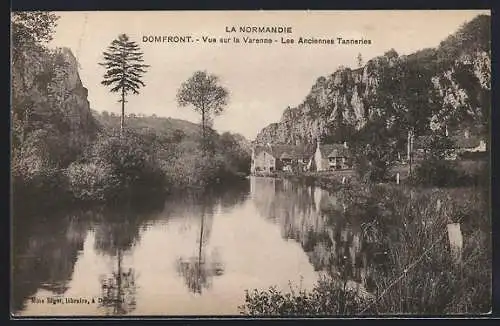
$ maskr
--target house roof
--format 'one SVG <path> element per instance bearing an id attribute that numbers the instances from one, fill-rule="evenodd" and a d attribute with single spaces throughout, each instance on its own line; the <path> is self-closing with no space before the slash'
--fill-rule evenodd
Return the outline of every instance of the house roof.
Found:
<path id="1" fill-rule="evenodd" d="M 320 144 L 319 147 L 322 156 L 325 157 L 348 157 L 350 156 L 350 152 L 348 148 L 344 147 L 344 145 L 342 144 Z"/>
<path id="2" fill-rule="evenodd" d="M 299 159 L 310 158 L 314 152 L 314 148 L 310 145 L 299 145 L 277 144 L 270 144 L 268 145 L 256 145 L 254 148 L 256 154 L 265 151 L 270 154 L 276 158 L 283 159 Z"/>

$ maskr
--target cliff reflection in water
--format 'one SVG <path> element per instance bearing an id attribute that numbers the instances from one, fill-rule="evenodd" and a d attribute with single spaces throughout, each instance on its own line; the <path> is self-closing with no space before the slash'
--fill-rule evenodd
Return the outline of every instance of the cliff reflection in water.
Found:
<path id="1" fill-rule="evenodd" d="M 66 292 L 73 273 L 74 265 L 77 259 L 78 253 L 82 250 L 89 223 L 87 216 L 72 214 L 64 216 L 57 216 L 40 214 L 35 216 L 21 217 L 13 220 L 13 232 L 12 253 L 13 257 L 12 276 L 12 292 L 11 311 L 16 312 L 24 308 L 26 299 L 32 296 L 40 289 L 49 291 L 59 296 Z"/>
<path id="2" fill-rule="evenodd" d="M 139 240 L 139 227 L 156 212 L 161 211 L 163 201 L 153 200 L 147 207 L 133 206 L 112 209 L 108 208 L 79 209 L 54 213 L 45 212 L 38 215 L 16 215 L 13 220 L 13 252 L 12 297 L 11 310 L 14 314 L 24 310 L 30 298 L 34 297 L 41 291 L 47 291 L 50 296 L 62 296 L 66 294 L 73 276 L 75 264 L 84 250 L 84 244 L 90 231 L 94 233 L 94 251 L 114 260 L 116 268 L 105 275 L 99 275 L 102 301 L 100 307 L 105 308 L 107 314 L 124 314 L 133 310 L 135 305 L 135 274 L 133 268 L 123 266 L 123 257 Z"/>
<path id="3" fill-rule="evenodd" d="M 345 205 L 340 199 L 317 187 L 300 184 L 286 180 L 267 178 L 252 178 L 251 183 L 253 201 L 261 215 L 267 218 L 280 226 L 282 237 L 286 239 L 293 239 L 301 244 L 315 270 L 337 278 L 353 281 L 357 284 L 363 285 L 368 291 L 374 291 L 371 276 L 374 271 L 373 262 L 373 247 L 370 242 L 363 238 L 360 226 L 355 219 L 347 219 L 344 210 Z"/>

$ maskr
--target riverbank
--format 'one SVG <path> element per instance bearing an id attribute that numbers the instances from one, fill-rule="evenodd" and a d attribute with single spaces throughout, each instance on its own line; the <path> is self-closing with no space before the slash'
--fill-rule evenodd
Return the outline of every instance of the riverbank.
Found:
<path id="1" fill-rule="evenodd" d="M 375 299 L 371 300 L 345 287 L 349 280 L 342 271 L 347 265 L 337 262 L 340 273 L 334 273 L 319 281 L 311 291 L 296 289 L 294 284 L 289 293 L 280 292 L 272 288 L 268 290 L 257 289 L 246 292 L 245 305 L 240 307 L 243 314 L 260 315 L 318 315 L 341 314 L 407 314 L 487 313 L 491 308 L 491 277 L 492 273 L 491 222 L 489 217 L 488 190 L 484 188 L 468 187 L 447 189 L 433 188 L 418 188 L 405 185 L 386 185 L 367 186 L 348 185 L 340 192 L 336 193 L 338 200 L 344 207 L 344 212 L 324 211 L 334 225 L 339 218 L 353 225 L 360 225 L 363 241 L 371 244 L 379 254 L 367 264 L 371 266 L 372 284 L 368 286 Z M 451 223 L 459 223 L 463 239 L 460 261 L 454 260 L 446 226 Z"/>
<path id="2" fill-rule="evenodd" d="M 353 171 L 314 172 L 297 174 L 276 172 L 271 176 L 310 186 L 315 185 L 334 195 L 343 211 L 326 210 L 321 213 L 335 225 L 340 219 L 355 228 L 360 226 L 361 242 L 370 243 L 378 258 L 367 262 L 373 267 L 371 284 L 362 284 L 368 288 L 372 296 L 366 296 L 347 286 L 352 280 L 338 267 L 349 268 L 340 261 L 336 261 L 336 267 L 309 292 L 292 285 L 289 292 L 279 292 L 275 288 L 249 290 L 245 296 L 245 304 L 240 307 L 241 313 L 255 315 L 401 314 L 486 313 L 491 309 L 491 274 L 492 270 L 491 225 L 489 210 L 489 184 L 485 162 L 465 160 L 455 163 L 458 179 L 445 187 L 425 186 L 408 177 L 408 169 L 403 166 L 392 170 L 400 173 L 400 184 L 394 181 L 376 184 L 365 184 L 358 181 Z M 455 261 L 447 227 L 452 224 L 459 225 L 462 239 L 461 260 Z"/>

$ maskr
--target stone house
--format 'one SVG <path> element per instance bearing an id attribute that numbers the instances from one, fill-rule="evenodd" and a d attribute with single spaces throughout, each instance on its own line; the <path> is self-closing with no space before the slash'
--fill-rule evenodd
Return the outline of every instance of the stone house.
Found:
<path id="1" fill-rule="evenodd" d="M 271 144 L 261 145 L 257 144 L 252 147 L 251 173 L 253 174 L 261 172 L 268 173 L 276 171 L 308 171 L 311 165 L 311 159 L 313 155 L 313 147 L 306 145 L 295 145 Z"/>
<path id="2" fill-rule="evenodd" d="M 352 169 L 352 156 L 350 152 L 346 142 L 343 144 L 322 144 L 318 140 L 316 150 L 314 156 L 314 161 L 317 171 L 340 170 Z"/>

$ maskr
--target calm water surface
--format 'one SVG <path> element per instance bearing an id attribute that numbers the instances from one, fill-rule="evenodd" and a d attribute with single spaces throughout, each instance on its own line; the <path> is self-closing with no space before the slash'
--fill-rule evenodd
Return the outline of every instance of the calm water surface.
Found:
<path id="1" fill-rule="evenodd" d="M 83 210 L 61 213 L 41 213 L 34 217 L 16 216 L 14 227 L 13 311 L 19 315 L 177 315 L 200 314 L 239 314 L 238 306 L 244 302 L 245 289 L 266 289 L 273 285 L 288 291 L 290 281 L 307 289 L 312 287 L 322 271 L 338 276 L 341 269 L 351 279 L 364 284 L 369 278 L 365 254 L 362 249 L 359 230 L 355 225 L 344 223 L 337 199 L 318 188 L 267 178 L 251 178 L 242 183 L 223 190 L 202 195 L 190 194 L 168 198 L 165 202 L 148 204 L 146 208 L 101 209 Z M 59 298 L 63 301 L 49 304 L 49 300 Z M 71 299 L 89 301 L 70 303 Z"/>

